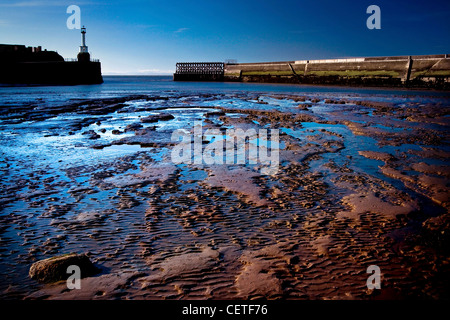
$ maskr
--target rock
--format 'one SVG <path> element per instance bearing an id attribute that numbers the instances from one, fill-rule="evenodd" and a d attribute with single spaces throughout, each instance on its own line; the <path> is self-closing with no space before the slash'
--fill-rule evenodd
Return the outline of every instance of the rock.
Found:
<path id="1" fill-rule="evenodd" d="M 138 123 L 133 123 L 131 124 L 130 124 L 126 126 L 124 131 L 126 132 L 131 131 L 135 131 L 140 129 L 143 128 L 142 124 Z"/>
<path id="2" fill-rule="evenodd" d="M 205 117 L 219 116 L 224 116 L 226 115 L 225 112 L 221 111 L 213 111 L 205 113 Z M 258 103 L 263 104 L 268 104 L 266 103 L 262 103 L 265 101 L 258 101 Z"/>
<path id="3" fill-rule="evenodd" d="M 166 113 L 162 113 L 158 115 L 153 115 L 143 118 L 140 119 L 141 122 L 146 123 L 150 123 L 157 122 L 160 120 L 164 121 L 174 119 L 174 116 L 170 114 Z"/>
<path id="4" fill-rule="evenodd" d="M 89 130 L 82 133 L 84 135 L 89 135 L 89 139 L 96 139 L 100 138 L 100 135 L 98 134 L 93 130 Z"/>
<path id="5" fill-rule="evenodd" d="M 301 96 L 299 97 L 295 97 L 292 99 L 296 102 L 304 102 L 306 101 L 306 97 L 305 96 Z"/>
<path id="6" fill-rule="evenodd" d="M 116 130 L 112 130 L 112 134 L 117 135 L 124 133 L 119 130 L 115 129 Z"/>
<path id="7" fill-rule="evenodd" d="M 299 104 L 297 108 L 301 110 L 307 110 L 305 111 L 309 110 L 308 108 L 312 106 L 309 104 Z"/>
<path id="8" fill-rule="evenodd" d="M 140 130 L 136 130 L 135 133 L 136 136 L 140 136 L 149 134 L 151 131 L 155 131 L 156 130 L 156 126 L 150 126 L 152 127 L 148 127 Z"/>
<path id="9" fill-rule="evenodd" d="M 85 254 L 70 253 L 35 262 L 30 268 L 29 273 L 30 278 L 34 279 L 42 283 L 49 283 L 67 279 L 71 275 L 67 273 L 67 268 L 71 265 L 77 265 L 81 271 L 81 277 L 87 277 L 98 273 L 99 271 L 92 263 Z"/>

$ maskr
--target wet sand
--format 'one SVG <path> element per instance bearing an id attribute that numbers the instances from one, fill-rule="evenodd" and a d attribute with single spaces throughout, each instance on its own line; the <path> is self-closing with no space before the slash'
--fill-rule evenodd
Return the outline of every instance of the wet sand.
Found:
<path id="1" fill-rule="evenodd" d="M 55 107 L 16 106 L 3 107 L 0 115 L 2 139 L 0 170 L 1 180 L 0 209 L 0 294 L 1 298 L 50 299 L 362 299 L 449 298 L 450 279 L 449 204 L 449 104 L 440 102 L 418 102 L 413 99 L 402 102 L 350 99 L 320 95 L 237 93 L 200 95 L 138 96 L 84 101 Z M 174 130 L 183 128 L 193 133 L 194 121 L 203 121 L 203 129 L 280 129 L 280 165 L 277 174 L 261 175 L 259 164 L 174 164 L 170 152 L 176 143 L 170 139 Z M 69 252 L 86 253 L 102 273 L 81 280 L 81 290 L 68 290 L 65 283 L 39 284 L 27 276 L 32 262 Z M 380 266 L 382 290 L 369 290 L 366 285 L 369 265 Z"/>

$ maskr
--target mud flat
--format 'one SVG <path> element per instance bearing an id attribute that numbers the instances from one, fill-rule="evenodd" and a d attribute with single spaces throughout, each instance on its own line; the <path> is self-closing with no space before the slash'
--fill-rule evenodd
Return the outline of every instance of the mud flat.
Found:
<path id="1" fill-rule="evenodd" d="M 450 278 L 449 154 L 449 100 L 445 98 L 378 97 L 321 93 L 304 95 L 238 92 L 227 94 L 197 94 L 157 96 L 146 95 L 90 100 L 59 106 L 11 106 L 2 108 L 0 116 L 0 184 L 0 296 L 5 299 L 364 299 L 449 298 Z M 236 164 L 174 163 L 171 152 L 178 142 L 172 140 L 173 131 L 183 129 L 195 138 L 194 124 L 201 121 L 204 129 L 279 130 L 279 143 L 273 146 L 279 154 L 279 169 L 271 174 L 261 174 L 261 164 Z M 81 279 L 81 290 L 68 290 L 64 281 L 42 285 L 27 276 L 33 262 L 71 252 L 85 254 L 101 272 Z M 381 290 L 369 290 L 366 284 L 370 264 L 381 268 Z M 212 141 L 212 137 L 200 137 L 204 148 Z"/>

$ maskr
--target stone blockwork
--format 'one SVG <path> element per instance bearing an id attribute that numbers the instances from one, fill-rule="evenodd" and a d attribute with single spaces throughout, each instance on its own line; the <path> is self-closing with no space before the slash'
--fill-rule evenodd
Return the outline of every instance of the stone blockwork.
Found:
<path id="1" fill-rule="evenodd" d="M 225 64 L 224 81 L 265 82 L 320 84 L 395 86 L 430 87 L 448 89 L 450 82 L 450 60 L 447 55 L 429 55 L 425 56 L 405 56 L 338 59 L 290 61 L 281 62 Z"/>

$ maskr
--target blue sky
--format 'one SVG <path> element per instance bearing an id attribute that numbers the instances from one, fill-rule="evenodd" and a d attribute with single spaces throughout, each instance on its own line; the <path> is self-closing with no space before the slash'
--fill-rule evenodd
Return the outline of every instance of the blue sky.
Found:
<path id="1" fill-rule="evenodd" d="M 0 43 L 40 46 L 47 49 L 57 51 L 66 58 L 76 57 L 80 43 L 80 30 L 70 30 L 66 28 L 67 7 L 73 3 L 81 8 L 81 23 L 87 27 L 87 44 L 93 57 L 101 59 L 103 74 L 166 74 L 174 71 L 176 62 L 191 61 L 222 61 L 233 58 L 241 62 L 283 61 L 292 60 L 368 56 L 433 54 L 450 53 L 450 1 L 427 1 L 333 0 L 284 0 L 272 1 L 198 0 L 192 1 L 170 0 L 87 0 L 83 1 L 45 0 L 0 0 Z M 371 3 L 381 7 L 381 30 L 369 30 L 366 26 L 367 15 L 366 10 Z"/>

